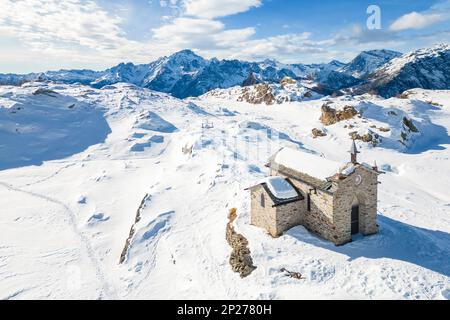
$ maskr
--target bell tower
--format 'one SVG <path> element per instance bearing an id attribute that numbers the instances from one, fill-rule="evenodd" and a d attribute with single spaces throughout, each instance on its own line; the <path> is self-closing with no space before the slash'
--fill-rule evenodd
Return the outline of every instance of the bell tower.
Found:
<path id="1" fill-rule="evenodd" d="M 355 141 L 356 140 L 353 140 L 351 148 L 349 152 L 350 152 L 351 156 L 351 163 L 355 164 L 359 163 L 357 161 L 357 154 L 360 153 L 357 148 Z"/>

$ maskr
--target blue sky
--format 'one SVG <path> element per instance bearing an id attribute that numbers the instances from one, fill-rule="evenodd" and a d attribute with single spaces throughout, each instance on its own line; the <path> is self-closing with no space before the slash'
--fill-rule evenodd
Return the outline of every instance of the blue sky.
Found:
<path id="1" fill-rule="evenodd" d="M 17 73 L 34 72 L 64 68 L 88 68 L 100 70 L 124 61 L 147 63 L 161 56 L 188 48 L 208 58 L 214 57 L 232 59 L 261 60 L 267 58 L 277 59 L 283 62 L 324 62 L 336 59 L 347 62 L 363 50 L 385 48 L 404 52 L 442 42 L 450 42 L 450 0 L 423 0 L 419 1 L 395 0 L 372 1 L 360 0 L 327 0 L 315 1 L 281 0 L 51 0 L 0 0 L 0 73 L 11 72 Z M 369 29 L 367 25 L 368 14 L 367 10 L 370 5 L 377 5 L 380 10 L 380 29 Z"/>

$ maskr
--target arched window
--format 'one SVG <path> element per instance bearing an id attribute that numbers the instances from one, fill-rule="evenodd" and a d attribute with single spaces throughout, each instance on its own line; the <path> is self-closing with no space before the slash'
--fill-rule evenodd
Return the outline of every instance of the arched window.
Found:
<path id="1" fill-rule="evenodd" d="M 263 207 L 264 209 L 265 205 L 265 198 L 263 193 L 261 193 L 260 199 L 260 203 L 261 207 Z"/>

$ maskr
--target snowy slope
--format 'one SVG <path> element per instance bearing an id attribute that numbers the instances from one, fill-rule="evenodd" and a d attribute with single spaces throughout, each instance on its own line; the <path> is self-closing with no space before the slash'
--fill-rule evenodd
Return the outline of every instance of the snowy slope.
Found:
<path id="1" fill-rule="evenodd" d="M 322 96 L 309 87 L 314 87 L 314 83 L 310 81 L 296 81 L 290 78 L 286 78 L 280 82 L 282 83 L 274 84 L 260 84 L 244 87 L 237 86 L 226 89 L 216 89 L 208 92 L 201 97 L 205 98 L 212 97 L 220 98 L 225 100 L 244 101 L 255 104 L 259 104 L 263 103 L 269 105 L 277 103 L 280 104 L 287 102 L 302 101 L 306 101 L 321 98 Z"/>
<path id="2" fill-rule="evenodd" d="M 256 105 L 210 95 L 184 100 L 127 84 L 118 84 L 99 89 L 76 85 L 30 83 L 23 87 L 0 87 L 0 191 L 0 207 L 5 209 L 0 216 L 0 299 L 58 298 L 137 299 L 214 299 L 354 298 L 359 299 L 450 299 L 450 291 L 450 204 L 449 159 L 450 155 L 450 91 L 411 90 L 408 99 L 384 99 L 372 96 L 330 98 L 270 105 Z M 244 189 L 264 179 L 268 173 L 264 165 L 269 157 L 283 146 L 323 156 L 333 161 L 344 163 L 348 161 L 349 131 L 374 129 L 390 126 L 391 132 L 380 132 L 386 139 L 377 146 L 359 142 L 362 160 L 371 164 L 375 161 L 387 173 L 380 177 L 379 214 L 380 233 L 339 247 L 317 238 L 301 227 L 294 228 L 278 239 L 273 239 L 262 230 L 250 225 L 249 194 Z M 242 279 L 231 271 L 228 260 L 231 249 L 224 239 L 228 209 L 237 207 L 236 229 L 248 239 L 256 269 L 248 278 Z M 327 101 L 337 108 L 349 103 L 362 112 L 362 116 L 325 127 L 320 122 L 321 106 Z M 394 141 L 402 129 L 401 115 L 410 116 L 420 131 L 407 147 Z M 133 224 L 134 230 L 124 264 L 118 262 Z M 296 280 L 285 276 L 281 268 L 302 273 L 304 280 Z M 321 128 L 327 133 L 326 137 L 314 139 L 311 134 L 312 128 Z M 92 127 L 92 119 L 103 125 Z"/>
<path id="3" fill-rule="evenodd" d="M 398 52 L 389 50 L 371 50 L 369 51 L 364 51 L 360 54 L 348 64 L 341 68 L 339 71 L 343 72 L 357 78 L 363 78 L 374 72 L 374 71 L 388 62 L 393 59 L 401 56 L 402 54 Z"/>
<path id="4" fill-rule="evenodd" d="M 406 90 L 414 88 L 435 89 L 450 89 L 450 45 L 446 44 L 441 44 L 433 47 L 421 49 L 408 53 L 392 60 L 375 71 L 368 79 L 369 83 L 361 88 L 362 91 L 372 90 L 377 92 L 384 97 L 390 97 L 401 93 Z"/>

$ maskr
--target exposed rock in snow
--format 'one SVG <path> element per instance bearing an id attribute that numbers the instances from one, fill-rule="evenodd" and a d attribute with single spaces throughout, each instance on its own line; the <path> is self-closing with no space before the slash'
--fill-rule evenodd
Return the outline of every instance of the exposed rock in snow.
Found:
<path id="1" fill-rule="evenodd" d="M 234 228 L 233 223 L 237 216 L 236 209 L 230 209 L 229 216 L 229 220 L 226 227 L 226 239 L 228 243 L 231 247 L 232 251 L 230 255 L 229 262 L 231 266 L 233 271 L 239 273 L 242 278 L 248 277 L 256 268 L 253 263 L 250 250 L 248 247 L 249 244 L 247 239 L 242 235 L 237 233 Z"/>
<path id="2" fill-rule="evenodd" d="M 360 140 L 366 143 L 372 143 L 373 146 L 377 146 L 380 142 L 380 137 L 378 134 L 374 133 L 369 130 L 368 132 L 363 134 L 359 134 L 358 131 L 354 131 L 349 133 L 349 137 L 350 136 L 352 140 Z"/>
<path id="3" fill-rule="evenodd" d="M 344 120 L 348 120 L 353 118 L 354 117 L 358 114 L 358 111 L 352 106 L 344 106 L 342 110 L 338 110 L 334 109 L 328 105 L 324 104 L 321 109 L 322 111 L 321 118 L 320 116 L 320 121 L 325 125 L 331 125 Z"/>
<path id="4" fill-rule="evenodd" d="M 242 96 L 238 97 L 238 101 L 244 101 L 253 104 L 259 104 L 264 103 L 268 105 L 271 105 L 275 103 L 275 98 L 273 94 L 272 89 L 268 84 L 260 84 L 250 88 L 244 88 L 242 91 Z"/>
<path id="5" fill-rule="evenodd" d="M 328 135 L 327 134 L 321 130 L 316 128 L 313 128 L 312 130 L 312 134 L 314 138 L 320 137 L 324 137 Z"/>
<path id="6" fill-rule="evenodd" d="M 281 84 L 271 84 L 263 83 L 253 86 L 243 87 L 245 88 L 236 87 L 229 89 L 219 89 L 211 91 L 204 95 L 206 97 L 215 97 L 223 99 L 231 99 L 242 102 L 242 101 L 253 104 L 267 104 L 265 105 L 282 104 L 287 102 L 306 101 L 321 98 L 321 95 L 306 87 L 301 83 L 285 77 L 285 79 Z"/>
<path id="7" fill-rule="evenodd" d="M 297 81 L 289 77 L 284 77 L 280 82 L 282 88 L 283 88 L 287 87 L 291 85 L 295 85 L 297 82 Z"/>

